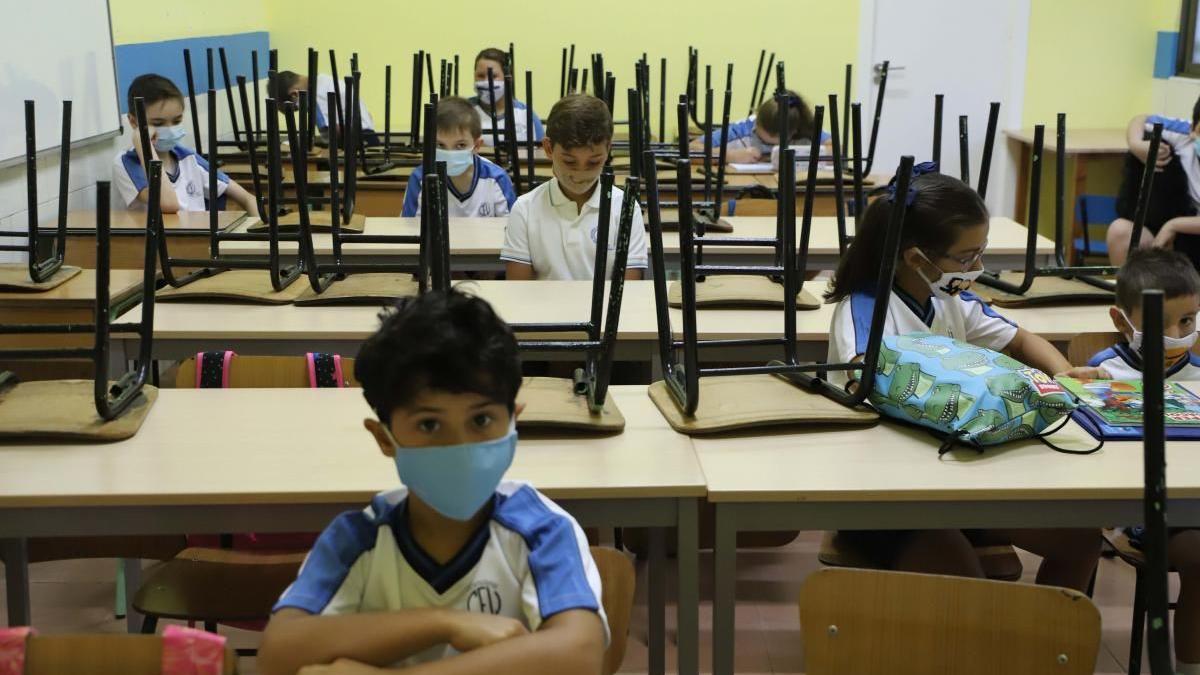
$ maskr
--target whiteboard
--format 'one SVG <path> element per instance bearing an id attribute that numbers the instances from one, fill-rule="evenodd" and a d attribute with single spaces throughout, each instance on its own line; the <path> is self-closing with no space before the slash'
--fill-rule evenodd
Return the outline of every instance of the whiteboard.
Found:
<path id="1" fill-rule="evenodd" d="M 73 144 L 119 133 L 121 128 L 110 16 L 107 0 L 39 0 L 20 4 L 20 11 L 8 12 L 0 31 L 0 165 L 12 164 L 14 159 L 25 157 L 24 100 L 34 100 L 36 105 L 36 138 L 39 151 L 60 146 L 62 101 L 72 100 L 71 138 Z"/>

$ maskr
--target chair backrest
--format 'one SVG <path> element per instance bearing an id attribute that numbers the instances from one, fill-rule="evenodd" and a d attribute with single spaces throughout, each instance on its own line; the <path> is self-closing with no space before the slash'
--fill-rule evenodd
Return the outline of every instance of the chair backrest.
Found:
<path id="1" fill-rule="evenodd" d="M 603 671 L 605 675 L 615 673 L 621 666 L 625 653 L 636 583 L 636 576 L 633 564 L 624 554 L 614 549 L 598 547 L 591 547 L 591 553 L 599 572 L 602 584 L 602 603 L 607 617 L 611 638 L 610 645 L 605 654 Z"/>
<path id="2" fill-rule="evenodd" d="M 1117 200 L 1115 196 L 1084 194 L 1077 197 L 1076 204 L 1076 217 L 1084 227 L 1094 224 L 1102 224 L 1107 226 L 1117 218 L 1116 204 Z"/>
<path id="3" fill-rule="evenodd" d="M 229 369 L 229 388 L 306 388 L 310 387 L 307 360 L 305 356 L 236 356 L 231 363 Z M 196 388 L 196 357 L 189 357 L 180 363 L 175 382 L 176 388 Z M 347 382 L 347 386 L 356 387 L 361 386 L 354 377 L 354 359 L 343 357 L 341 361 L 343 374 Z"/>
<path id="4" fill-rule="evenodd" d="M 26 675 L 58 675 L 62 673 L 87 673 L 91 675 L 161 675 L 163 637 L 151 635 L 88 634 L 84 635 L 58 635 L 36 636 L 29 638 L 26 649 Z M 237 672 L 236 655 L 227 647 L 223 671 L 224 675 L 233 675 Z"/>
<path id="5" fill-rule="evenodd" d="M 1075 366 L 1085 365 L 1097 353 L 1114 345 L 1122 339 L 1121 334 L 1115 331 L 1102 333 L 1083 333 L 1075 335 L 1068 343 L 1067 358 L 1070 363 Z"/>
<path id="6" fill-rule="evenodd" d="M 930 673 L 1003 673 L 1079 675 L 1093 673 L 1100 643 L 1100 614 L 1089 599 L 1078 592 L 1060 588 L 945 576 L 848 569 L 824 569 L 810 575 L 801 591 L 800 614 L 808 675 L 852 673 L 859 675 L 912 675 Z"/>

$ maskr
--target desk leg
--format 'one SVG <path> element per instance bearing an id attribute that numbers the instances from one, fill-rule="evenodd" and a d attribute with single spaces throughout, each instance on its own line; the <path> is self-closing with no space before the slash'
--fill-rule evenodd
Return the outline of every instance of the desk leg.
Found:
<path id="1" fill-rule="evenodd" d="M 31 618 L 27 539 L 5 539 L 0 541 L 0 558 L 4 559 L 7 597 L 8 626 L 30 626 Z"/>
<path id="2" fill-rule="evenodd" d="M 715 505 L 714 586 L 712 637 L 713 647 L 713 658 L 712 671 L 714 675 L 734 675 L 734 656 L 736 589 L 736 525 L 729 507 L 719 503 Z"/>
<path id="3" fill-rule="evenodd" d="M 140 633 L 144 617 L 133 608 L 133 599 L 141 586 L 142 568 L 142 560 L 134 558 L 121 560 L 126 591 L 125 596 L 125 607 L 127 627 L 127 632 L 133 634 Z"/>
<path id="4" fill-rule="evenodd" d="M 677 657 L 677 667 L 679 675 L 697 675 L 699 668 L 699 585 L 698 562 L 698 505 L 696 499 L 686 498 L 678 501 L 678 556 Z"/>
<path id="5" fill-rule="evenodd" d="M 666 562 L 665 547 L 665 531 L 663 527 L 649 528 L 648 596 L 648 670 L 650 674 L 660 675 L 665 672 L 665 654 L 666 634 L 665 625 L 666 601 L 665 566 Z"/>

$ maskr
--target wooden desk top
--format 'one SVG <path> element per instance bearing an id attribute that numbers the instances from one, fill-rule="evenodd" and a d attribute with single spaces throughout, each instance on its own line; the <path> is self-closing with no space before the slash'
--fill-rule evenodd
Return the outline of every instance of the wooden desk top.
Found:
<path id="1" fill-rule="evenodd" d="M 96 290 L 96 274 L 94 270 L 85 269 L 73 278 L 52 290 L 40 293 L 0 292 L 0 308 L 22 310 L 26 312 L 44 309 L 91 308 L 95 306 Z M 142 270 L 127 270 L 115 269 L 110 271 L 110 299 L 113 304 L 140 289 L 143 275 Z"/>
<path id="2" fill-rule="evenodd" d="M 1142 499 L 1142 444 L 1138 442 L 1109 442 L 1096 455 L 1080 456 L 1058 453 L 1036 440 L 993 446 L 980 455 L 971 450 L 958 450 L 938 460 L 938 443 L 929 433 L 884 421 L 875 427 L 852 430 L 821 430 L 744 434 L 722 438 L 694 438 L 693 443 L 708 481 L 710 502 L 812 502 Z M 1200 498 L 1200 455 L 1190 443 L 1182 442 L 1168 444 L 1169 488 L 1172 498 Z M 1094 448 L 1095 440 L 1073 423 L 1053 437 L 1061 447 Z"/>
<path id="3" fill-rule="evenodd" d="M 174 214 L 163 214 L 164 230 L 209 230 L 209 215 L 207 211 L 191 212 L 184 211 Z M 112 231 L 125 230 L 144 231 L 146 226 L 146 211 L 128 210 L 112 210 L 110 218 L 110 227 Z M 96 209 L 82 209 L 68 212 L 68 230 L 85 230 L 94 231 L 96 226 Z M 247 215 L 244 211 L 222 211 L 218 213 L 219 227 L 224 230 Z M 57 226 L 57 216 L 43 220 L 39 225 L 40 230 L 54 230 Z"/>
<path id="4" fill-rule="evenodd" d="M 1128 150 L 1125 129 L 1067 129 L 1066 154 L 1125 154 Z M 1025 145 L 1032 145 L 1034 137 L 1034 129 L 1007 130 L 1003 132 L 1009 139 Z M 1047 125 L 1044 139 L 1045 151 L 1054 152 L 1056 148 L 1055 133 L 1053 126 Z"/>
<path id="5" fill-rule="evenodd" d="M 0 445 L 0 507 L 242 504 L 367 502 L 374 493 L 399 486 L 393 462 L 382 455 L 361 421 L 372 414 L 358 389 L 164 389 L 137 436 L 115 444 Z M 596 438 L 523 437 L 507 477 L 529 481 L 551 497 L 560 499 L 704 496 L 706 484 L 688 438 L 650 421 L 650 414 L 659 416 L 643 387 L 614 387 L 611 394 L 628 417 L 645 420 L 620 435 Z"/>

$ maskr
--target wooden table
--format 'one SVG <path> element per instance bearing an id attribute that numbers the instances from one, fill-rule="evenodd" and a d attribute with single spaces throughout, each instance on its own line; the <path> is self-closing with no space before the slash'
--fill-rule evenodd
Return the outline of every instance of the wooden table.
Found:
<path id="1" fill-rule="evenodd" d="M 961 449 L 938 459 L 938 442 L 925 432 L 885 422 L 873 428 L 833 431 L 828 428 L 693 439 L 716 511 L 713 641 L 713 673 L 727 675 L 733 672 L 737 532 L 760 530 L 909 529 L 1115 526 L 1141 522 L 1143 461 L 1141 442 L 1108 442 L 1098 454 L 1083 456 L 1059 454 L 1036 440 L 1010 443 L 987 449 L 983 454 Z M 1193 443 L 1168 443 L 1169 512 L 1172 525 L 1200 525 L 1200 456 Z M 1053 439 L 1066 448 L 1094 447 L 1095 441 L 1072 422 Z"/>
<path id="2" fill-rule="evenodd" d="M 506 218 L 450 218 L 451 266 L 456 271 L 504 271 L 505 264 L 499 258 L 504 239 Z M 1028 230 L 1009 218 L 993 217 L 986 260 L 990 268 L 998 270 L 1023 269 Z M 808 270 L 835 270 L 840 257 L 835 217 L 813 217 L 808 259 Z M 345 256 L 357 262 L 416 262 L 418 247 L 414 244 L 347 244 L 343 249 Z M 715 244 L 705 246 L 705 261 L 714 264 L 734 264 L 755 265 L 772 264 L 774 257 L 770 249 L 726 246 Z M 772 216 L 735 217 L 721 219 L 735 228 L 731 235 L 710 234 L 714 240 L 723 236 L 746 237 L 774 237 L 776 219 Z M 365 233 L 376 235 L 418 235 L 420 230 L 419 218 L 367 218 Z M 222 245 L 222 251 L 240 257 L 266 257 L 267 242 L 230 242 Z M 663 237 L 668 272 L 679 270 L 679 236 L 677 231 L 667 231 Z M 332 250 L 331 235 L 317 233 L 313 238 L 316 256 L 325 261 L 331 260 Z M 1046 264 L 1053 255 L 1053 241 L 1039 236 L 1036 246 L 1040 264 Z M 295 254 L 297 243 L 281 241 L 280 251 Z M 848 234 L 853 234 L 853 225 L 850 221 L 847 226 Z"/>
<path id="3" fill-rule="evenodd" d="M 146 226 L 146 212 L 142 210 L 113 210 L 110 215 L 112 242 L 110 261 L 112 269 L 142 269 L 144 262 L 144 234 Z M 163 220 L 171 256 L 178 258 L 206 258 L 209 254 L 208 242 L 209 224 L 208 212 L 185 212 L 164 215 Z M 95 269 L 96 264 L 96 212 L 94 208 L 69 211 L 66 264 Z M 218 228 L 223 231 L 245 220 L 248 216 L 244 211 L 220 211 L 218 215 Z M 39 226 L 41 237 L 53 237 L 57 222 L 56 218 L 45 219 Z"/>
<path id="4" fill-rule="evenodd" d="M 1088 165 L 1093 161 L 1123 157 L 1128 151 L 1126 129 L 1067 129 L 1065 156 L 1075 159 L 1073 175 L 1068 177 L 1067 193 L 1076 197 L 1085 193 L 1088 174 Z M 1034 129 L 1004 130 L 1010 145 L 1019 146 L 1019 170 L 1014 210 L 1015 217 L 1024 218 L 1028 207 L 1028 195 L 1032 166 L 1031 161 Z M 1044 137 L 1044 149 L 1049 155 L 1056 152 L 1055 127 L 1047 124 Z M 1044 204 L 1051 204 L 1053 197 L 1053 164 L 1043 164 L 1043 177 L 1049 177 L 1049 194 L 1043 194 Z M 1074 206 L 1067 204 L 1072 224 L 1072 232 L 1077 232 L 1081 225 L 1074 216 Z M 1042 219 L 1052 225 L 1053 219 Z"/>
<path id="5" fill-rule="evenodd" d="M 0 292 L 0 322 L 8 324 L 60 324 L 65 323 L 92 324 L 95 320 L 96 275 L 94 270 L 84 269 L 76 276 L 53 290 L 37 293 Z M 90 360 L 0 361 L 0 370 L 11 370 L 24 380 L 91 377 L 93 370 Z M 132 304 L 140 301 L 142 274 L 140 270 L 111 270 L 109 283 L 111 313 L 114 317 L 125 312 Z M 94 342 L 93 334 L 69 335 L 0 335 L 0 348 L 26 348 L 91 347 Z M 113 351 L 120 354 L 123 346 L 114 344 Z"/>
<path id="6" fill-rule="evenodd" d="M 10 624 L 20 625 L 29 618 L 24 539 L 41 536 L 179 534 L 186 533 L 319 531 L 339 512 L 362 509 L 377 492 L 399 486 L 394 467 L 360 425 L 371 412 L 358 389 L 266 389 L 192 390 L 164 389 L 137 436 L 115 444 L 45 444 L 0 446 L 0 536 L 4 545 Z M 524 433 L 508 478 L 528 481 L 565 507 L 586 526 L 652 527 L 651 617 L 651 672 L 662 672 L 665 635 L 665 528 L 679 528 L 679 672 L 697 672 L 698 601 L 697 504 L 705 493 L 705 481 L 688 438 L 669 430 L 642 387 L 615 387 L 609 391 L 630 422 L 622 435 L 590 438 Z M 126 567 L 127 573 L 141 569 L 136 562 Z"/>

